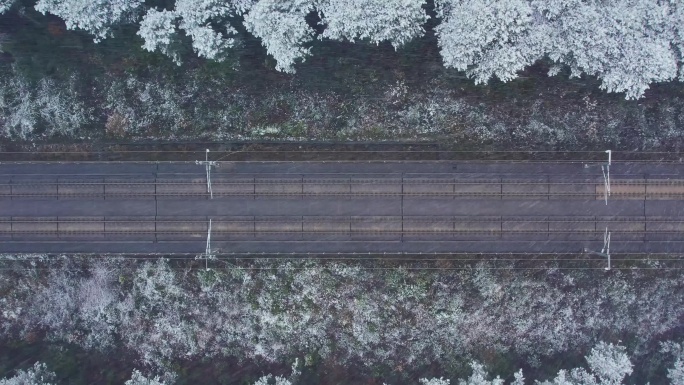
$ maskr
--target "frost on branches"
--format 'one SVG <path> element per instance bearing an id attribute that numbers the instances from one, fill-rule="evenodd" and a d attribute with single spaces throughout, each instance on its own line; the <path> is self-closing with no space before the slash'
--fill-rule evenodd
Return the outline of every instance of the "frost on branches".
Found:
<path id="1" fill-rule="evenodd" d="M 667 376 L 670 381 L 672 385 L 684 385 L 684 348 L 683 344 L 671 341 L 667 341 L 661 344 L 661 353 L 668 353 L 674 357 L 674 365 L 667 370 Z"/>
<path id="2" fill-rule="evenodd" d="M 584 73 L 595 76 L 602 80 L 601 88 L 611 92 L 624 92 L 627 99 L 641 98 L 651 83 L 673 80 L 682 69 L 682 3 L 657 0 L 589 0 L 473 0 L 438 0 L 437 6 L 444 21 L 437 28 L 440 49 L 446 66 L 464 70 L 479 83 L 487 82 L 493 75 L 505 82 L 517 77 L 516 73 L 545 56 L 560 64 L 569 66 L 574 77 Z M 549 75 L 557 73 L 559 68 L 555 67 Z"/>
<path id="3" fill-rule="evenodd" d="M 43 14 L 50 13 L 55 15 L 63 19 L 68 29 L 81 29 L 86 31 L 93 35 L 96 43 L 105 38 L 111 36 L 111 27 L 117 24 L 129 22 L 134 22 L 137 18 L 137 11 L 143 4 L 145 0 L 40 0 L 35 4 L 35 9 Z"/>
<path id="4" fill-rule="evenodd" d="M 306 23 L 305 16 L 315 8 L 312 0 L 259 0 L 245 16 L 245 25 L 252 34 L 260 38 L 267 51 L 277 62 L 276 69 L 287 73 L 295 73 L 294 65 L 297 61 L 305 59 L 310 53 L 310 48 L 304 46 L 313 40 L 314 32 Z"/>
<path id="5" fill-rule="evenodd" d="M 583 368 L 578 368 L 572 369 L 569 373 L 565 370 L 561 370 L 555 378 L 551 381 L 537 382 L 537 385 L 619 385 L 623 383 L 624 378 L 632 373 L 632 365 L 625 351 L 624 346 L 614 345 L 610 343 L 601 342 L 592 349 L 590 355 L 585 357 L 591 371 L 590 373 Z"/>
<path id="6" fill-rule="evenodd" d="M 176 0 L 175 10 L 180 19 L 179 26 L 192 39 L 194 51 L 201 57 L 219 61 L 223 60 L 227 49 L 234 46 L 236 41 L 232 36 L 238 32 L 228 24 L 226 18 L 241 14 L 245 9 L 246 1 L 204 0 Z M 220 24 L 222 31 L 217 31 L 212 27 L 212 23 Z"/>
<path id="7" fill-rule="evenodd" d="M 450 380 L 441 378 L 435 378 L 429 379 L 421 378 L 419 381 L 420 385 L 450 385 Z"/>
<path id="8" fill-rule="evenodd" d="M 471 367 L 473 371 L 469 379 L 463 380 L 459 380 L 458 385 L 504 385 L 504 381 L 498 376 L 492 380 L 486 380 L 489 375 L 485 369 L 484 365 L 477 362 L 472 362 Z"/>
<path id="9" fill-rule="evenodd" d="M 366 40 L 375 44 L 385 41 L 390 42 L 396 49 L 424 33 L 423 24 L 427 21 L 428 17 L 422 7 L 425 2 L 413 0 L 329 0 L 323 2 L 317 7 L 322 15 L 321 19 L 325 27 L 322 37 L 337 40 L 348 40 L 353 42 L 357 39 Z"/>
<path id="10" fill-rule="evenodd" d="M 625 377 L 632 373 L 632 365 L 627 356 L 623 346 L 601 342 L 592 349 L 590 355 L 586 357 L 591 373 L 582 368 L 576 368 L 569 371 L 564 369 L 559 371 L 554 379 L 541 382 L 536 380 L 535 385 L 622 385 Z M 491 380 L 487 379 L 491 377 L 484 366 L 474 360 L 471 364 L 472 372 L 470 378 L 458 380 L 458 385 L 504 385 L 505 381 L 498 376 Z M 420 385 L 449 385 L 449 380 L 433 378 L 429 380 L 420 378 Z M 514 378 L 510 385 L 525 385 L 525 379 L 521 369 L 514 374 Z M 671 385 L 678 385 L 674 381 Z"/>
<path id="11" fill-rule="evenodd" d="M 315 32 L 306 22 L 305 17 L 311 12 L 318 13 L 325 28 L 320 38 L 354 41 L 358 39 L 377 44 L 383 41 L 389 41 L 396 49 L 424 32 L 422 26 L 428 18 L 423 8 L 424 1 L 402 0 L 259 0 L 245 16 L 245 25 L 250 32 L 261 39 L 267 51 L 276 61 L 276 69 L 288 73 L 295 73 L 294 64 L 305 59 L 310 55 L 310 43 L 314 40 Z"/>
<path id="12" fill-rule="evenodd" d="M 13 6 L 16 1 L 17 0 L 0 0 L 0 14 L 2 14 L 6 12 Z"/>
<path id="13" fill-rule="evenodd" d="M 45 136 L 60 135 L 70 135 L 94 120 L 90 110 L 83 103 L 84 97 L 80 93 L 77 86 L 78 79 L 75 74 L 63 81 L 45 77 L 36 82 L 31 81 L 13 68 L 10 72 L 0 76 L 0 112 L 4 120 L 0 131 L 0 135 L 25 139 L 41 134 Z"/>
<path id="14" fill-rule="evenodd" d="M 123 385 L 170 385 L 171 382 L 164 382 L 161 378 L 157 376 L 153 377 L 148 377 L 144 376 L 141 372 L 136 369 L 134 369 L 132 373 L 131 379 L 127 380 Z"/>
<path id="15" fill-rule="evenodd" d="M 584 2 L 577 0 L 536 0 L 535 4 L 539 13 L 546 15 L 539 20 L 548 25 L 551 33 L 544 51 L 551 59 L 571 67 L 575 76 L 582 72 L 596 76 L 602 80 L 601 88 L 611 92 L 624 92 L 628 100 L 642 97 L 650 83 L 667 81 L 675 78 L 677 74 L 677 60 L 672 44 L 676 42 L 675 27 L 672 18 L 677 2 L 668 2 L 657 0 L 612 0 L 607 2 L 597 1 Z"/>
<path id="16" fill-rule="evenodd" d="M 149 9 L 142 19 L 137 35 L 141 36 L 144 40 L 143 48 L 151 52 L 158 51 L 172 58 L 175 63 L 181 65 L 180 55 L 171 48 L 173 41 L 177 39 L 176 24 L 177 16 L 175 12 L 164 10 L 160 11 L 153 9 Z"/>
<path id="17" fill-rule="evenodd" d="M 467 72 L 469 76 L 475 79 L 476 84 L 485 83 L 494 75 L 503 81 L 508 81 L 518 77 L 516 73 L 537 60 L 541 53 L 527 42 L 533 19 L 533 10 L 527 0 L 480 0 L 472 1 L 450 0 L 438 0 L 438 7 L 442 12 L 444 20 L 436 29 L 443 59 L 446 66 Z"/>
<path id="18" fill-rule="evenodd" d="M 36 362 L 33 367 L 32 367 L 27 370 L 18 370 L 16 375 L 13 377 L 4 379 L 0 379 L 0 385 L 52 385 L 51 381 L 55 380 L 56 374 L 50 371 L 49 371 L 44 363 Z"/>
<path id="19" fill-rule="evenodd" d="M 117 342 L 148 368 L 166 371 L 173 360 L 206 359 L 218 360 L 228 356 L 260 363 L 279 363 L 301 354 L 311 354 L 343 364 L 354 362 L 369 366 L 419 366 L 428 363 L 448 364 L 449 357 L 472 356 L 484 350 L 526 358 L 552 355 L 595 346 L 587 358 L 591 374 L 582 369 L 572 373 L 602 384 L 614 382 L 632 372 L 623 348 L 608 344 L 596 344 L 595 336 L 607 332 L 631 335 L 636 352 L 643 352 L 661 336 L 679 326 L 684 310 L 683 280 L 677 272 L 618 271 L 597 281 L 596 275 L 603 272 L 551 270 L 541 277 L 538 272 L 491 270 L 485 263 L 469 271 L 448 271 L 370 270 L 354 264 L 320 263 L 309 261 L 255 261 L 244 267 L 228 265 L 221 269 L 199 270 L 170 265 L 166 260 L 141 263 L 123 259 L 53 260 L 22 266 L 26 269 L 1 272 L 0 329 L 5 337 L 24 338 L 30 333 L 43 331 L 51 341 L 62 341 L 93 349 L 110 349 Z M 473 366 L 474 378 L 492 382 L 478 365 Z"/>
<path id="20" fill-rule="evenodd" d="M 229 23 L 227 19 L 242 14 L 251 7 L 251 0 L 224 1 L 220 0 L 177 0 L 173 11 L 150 9 L 143 18 L 138 33 L 145 41 L 143 48 L 149 51 L 157 50 L 171 57 L 180 66 L 180 59 L 177 51 L 171 48 L 172 44 L 178 40 L 178 29 L 182 30 L 191 38 L 194 51 L 201 57 L 213 60 L 220 61 L 224 59 L 228 49 L 237 44 L 234 36 L 237 32 Z M 215 29 L 215 25 L 221 27 Z"/>

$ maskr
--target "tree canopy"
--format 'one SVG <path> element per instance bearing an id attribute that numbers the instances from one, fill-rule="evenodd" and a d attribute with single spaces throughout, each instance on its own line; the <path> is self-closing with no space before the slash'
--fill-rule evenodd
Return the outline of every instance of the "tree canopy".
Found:
<path id="1" fill-rule="evenodd" d="M 38 12 L 55 14 L 63 19 L 67 28 L 86 31 L 97 42 L 113 35 L 113 28 L 118 25 L 139 23 L 138 33 L 144 40 L 143 49 L 164 53 L 181 65 L 180 57 L 173 45 L 181 32 L 190 38 L 193 50 L 200 57 L 220 61 L 240 42 L 238 31 L 243 28 L 261 41 L 268 54 L 274 58 L 278 72 L 294 73 L 296 64 L 306 59 L 316 39 L 373 43 L 389 42 L 396 49 L 423 35 L 431 14 L 435 15 L 437 42 L 445 66 L 464 71 L 479 84 L 488 82 L 493 76 L 504 82 L 515 79 L 520 71 L 543 59 L 555 63 L 548 75 L 555 75 L 568 67 L 571 76 L 592 75 L 601 80 L 601 88 L 609 92 L 624 92 L 627 99 L 639 99 L 652 83 L 683 79 L 684 27 L 684 2 L 663 0 L 434 0 L 434 6 L 425 0 L 176 0 L 170 9 L 145 8 L 144 0 L 39 0 L 34 7 Z M 13 0 L 1 0 L 0 13 L 12 8 Z M 316 26 L 306 19 L 315 14 Z"/>

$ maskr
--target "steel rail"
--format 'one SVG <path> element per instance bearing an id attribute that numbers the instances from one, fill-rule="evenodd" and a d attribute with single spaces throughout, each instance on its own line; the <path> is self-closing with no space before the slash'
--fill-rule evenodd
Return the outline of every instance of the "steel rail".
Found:
<path id="1" fill-rule="evenodd" d="M 602 192 L 592 193 L 576 193 L 570 192 L 566 193 L 524 192 L 517 193 L 479 192 L 422 192 L 418 193 L 408 192 L 354 192 L 350 193 L 336 192 L 319 192 L 315 193 L 303 192 L 256 192 L 214 192 L 214 198 L 241 197 L 253 197 L 260 198 L 271 197 L 276 198 L 299 197 L 393 197 L 408 197 L 415 198 L 446 197 L 463 198 L 467 197 L 500 198 L 532 198 L 547 200 L 554 200 L 554 198 L 584 198 L 602 200 L 604 196 Z M 16 200 L 36 198 L 52 198 L 57 201 L 61 198 L 95 198 L 99 200 L 105 200 L 109 198 L 123 199 L 128 198 L 179 197 L 189 197 L 206 198 L 208 193 L 192 192 L 164 193 L 166 192 L 148 193 L 141 192 L 139 193 L 37 193 L 5 194 L 0 193 L 0 199 L 11 200 Z M 612 191 L 611 200 L 620 200 L 620 198 L 634 198 L 632 200 L 658 200 L 654 198 L 669 198 L 673 200 L 684 199 L 684 192 L 680 193 L 652 192 L 654 193 L 618 192 Z"/>
<path id="2" fill-rule="evenodd" d="M 413 235 L 480 235 L 487 236 L 535 234 L 540 235 L 603 235 L 603 230 L 432 230 L 372 230 L 360 229 L 358 230 L 257 230 L 212 230 L 212 236 L 223 235 L 294 235 L 298 234 L 315 235 L 349 235 L 353 236 L 394 235 L 406 234 Z M 168 235 L 200 237 L 206 238 L 206 228 L 196 230 L 135 230 L 125 231 L 59 230 L 0 230 L 0 235 L 22 236 L 31 235 L 44 236 L 48 235 L 81 236 L 134 235 Z M 684 235 L 684 230 L 611 230 L 612 234 L 631 235 L 651 235 L 655 234 L 674 235 Z"/>
<path id="3" fill-rule="evenodd" d="M 575 258 L 534 258 L 529 255 L 525 257 L 507 258 L 501 258 L 486 255 L 477 257 L 465 258 L 396 258 L 382 254 L 370 256 L 366 253 L 359 253 L 355 256 L 343 257 L 320 257 L 309 255 L 312 253 L 302 253 L 292 254 L 288 253 L 277 257 L 271 256 L 236 257 L 228 255 L 217 254 L 215 261 L 244 263 L 289 260 L 298 260 L 305 256 L 307 260 L 322 262 L 388 262 L 392 263 L 403 262 L 428 263 L 461 262 L 496 262 L 500 263 L 515 262 L 551 262 L 555 261 L 566 262 L 583 262 L 606 261 L 599 258 L 578 258 L 586 255 L 578 253 Z M 165 259 L 171 261 L 185 261 L 197 254 L 187 255 L 178 255 L 166 257 L 162 257 L 155 255 L 118 255 L 112 254 L 93 256 L 79 254 L 73 256 L 90 259 L 112 259 L 119 258 L 127 260 L 154 260 Z M 645 262 L 684 262 L 683 258 L 651 258 L 647 257 L 635 258 L 626 258 L 615 255 L 611 257 L 616 261 Z M 0 263 L 31 261 L 40 260 L 40 256 L 35 258 L 13 259 L 0 259 Z M 58 261 L 47 261 L 43 262 L 60 262 Z"/>
<path id="4" fill-rule="evenodd" d="M 323 150 L 319 149 L 293 149 L 263 150 L 255 149 L 253 150 L 210 150 L 214 153 L 231 153 L 239 151 L 246 152 L 264 152 L 268 153 L 289 152 L 301 153 L 314 152 L 342 152 L 375 153 L 399 152 L 414 153 L 461 153 L 508 154 L 512 153 L 527 154 L 543 153 L 552 154 L 556 154 L 560 151 L 550 150 L 453 150 L 427 149 L 423 150 L 419 149 L 395 150 L 343 150 L 327 149 Z M 122 153 L 130 152 L 141 153 L 154 153 L 165 152 L 176 153 L 204 153 L 207 144 L 222 145 L 225 143 L 219 142 L 210 143 L 202 142 L 190 143 L 203 146 L 201 150 L 126 150 L 104 151 L 41 151 L 40 153 Z M 626 154 L 664 154 L 671 155 L 675 153 L 664 151 L 619 151 L 619 153 Z M 599 150 L 570 150 L 559 152 L 564 153 L 582 153 L 603 155 L 605 151 Z M 439 144 L 419 143 L 411 144 L 397 143 L 393 143 L 388 145 L 432 146 L 436 146 Z M 16 154 L 36 154 L 36 151 L 6 151 L 3 153 Z M 286 142 L 290 144 L 299 144 L 301 143 Z M 255 143 L 260 145 L 265 143 Z"/>
<path id="5" fill-rule="evenodd" d="M 384 185 L 410 185 L 433 186 L 454 185 L 458 186 L 479 185 L 541 186 L 574 186 L 578 184 L 593 185 L 600 185 L 599 175 L 594 182 L 585 178 L 579 180 L 546 182 L 538 178 L 527 179 L 517 178 L 505 179 L 499 176 L 498 181 L 491 178 L 487 179 L 460 179 L 448 178 L 432 179 L 416 177 L 396 178 L 373 179 L 360 177 L 352 178 L 341 176 L 329 179 L 304 178 L 296 177 L 266 180 L 252 177 L 235 177 L 236 181 L 222 180 L 220 175 L 213 178 L 212 185 L 236 186 L 267 185 L 341 185 L 346 186 L 379 184 Z M 0 187 L 55 186 L 137 186 L 143 185 L 172 186 L 203 186 L 206 182 L 197 177 L 193 180 L 166 180 L 158 178 L 154 180 L 126 181 L 128 180 L 94 181 L 87 179 L 77 182 L 70 179 L 65 181 L 40 179 L 28 180 L 24 177 L 8 183 L 0 181 Z M 638 186 L 684 186 L 684 180 L 678 179 L 666 179 L 633 177 L 628 180 L 616 180 L 614 175 L 611 185 Z M 104 179 L 110 176 L 103 176 Z"/>
<path id="6" fill-rule="evenodd" d="M 223 163 L 312 163 L 353 163 L 357 164 L 378 163 L 452 163 L 457 162 L 478 164 L 487 163 L 526 164 L 578 164 L 598 162 L 601 160 L 595 159 L 559 159 L 537 160 L 505 159 L 461 159 L 457 158 L 451 159 L 387 159 L 347 160 L 327 159 L 324 157 L 314 160 L 242 160 L 218 158 L 216 162 Z M 0 161 L 0 164 L 158 164 L 162 163 L 171 164 L 194 164 L 194 161 L 138 160 L 93 161 L 83 160 L 70 161 L 46 160 L 29 160 L 27 161 Z M 666 159 L 622 159 L 620 160 L 612 160 L 613 163 L 633 163 L 662 164 L 667 165 L 684 163 L 683 159 L 674 159 L 670 160 Z M 325 156 L 331 153 L 323 151 L 319 154 Z"/>
<path id="7" fill-rule="evenodd" d="M 211 217 L 221 221 L 217 223 L 271 223 L 341 223 L 356 222 L 365 223 L 370 220 L 401 222 L 449 223 L 453 222 L 470 224 L 471 222 L 494 223 L 515 221 L 521 223 L 592 223 L 596 221 L 605 222 L 676 223 L 684 224 L 684 219 L 676 220 L 672 217 L 652 216 L 579 216 L 575 219 L 571 216 L 528 215 L 498 216 L 494 215 L 476 216 L 452 215 L 441 216 L 397 215 L 336 215 L 332 216 L 314 215 L 280 215 L 264 216 L 244 215 L 240 216 L 219 215 Z M 145 222 L 195 224 L 205 224 L 209 217 L 201 216 L 154 216 L 142 216 L 138 219 L 128 219 L 136 217 L 125 216 L 127 219 L 122 219 L 118 216 L 52 216 L 40 217 L 14 216 L 0 217 L 0 223 L 62 223 L 136 223 Z M 243 219 L 252 217 L 256 219 Z"/>

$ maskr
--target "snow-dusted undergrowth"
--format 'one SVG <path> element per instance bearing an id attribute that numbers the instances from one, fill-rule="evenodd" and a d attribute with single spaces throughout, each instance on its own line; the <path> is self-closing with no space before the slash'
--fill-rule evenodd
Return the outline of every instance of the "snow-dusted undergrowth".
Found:
<path id="1" fill-rule="evenodd" d="M 335 358 L 339 362 L 362 362 L 366 365 L 418 365 L 458 356 L 465 358 L 482 351 L 511 352 L 529 359 L 594 346 L 597 335 L 631 336 L 635 342 L 633 354 L 642 354 L 646 346 L 680 324 L 684 302 L 682 275 L 659 272 L 657 280 L 651 271 L 616 271 L 610 275 L 590 271 L 550 270 L 543 273 L 491 270 L 486 263 L 470 271 L 369 270 L 354 264 L 324 264 L 312 262 L 256 262 L 249 268 L 194 270 L 175 269 L 163 260 L 141 263 L 110 258 L 95 258 L 90 260 L 41 262 L 52 266 L 51 270 L 33 270 L 27 261 L 28 270 L 3 272 L 0 325 L 3 334 L 18 337 L 39 329 L 45 330 L 49 339 L 74 343 L 88 348 L 108 349 L 118 340 L 144 363 L 151 366 L 183 357 L 235 356 L 277 363 L 303 353 Z"/>

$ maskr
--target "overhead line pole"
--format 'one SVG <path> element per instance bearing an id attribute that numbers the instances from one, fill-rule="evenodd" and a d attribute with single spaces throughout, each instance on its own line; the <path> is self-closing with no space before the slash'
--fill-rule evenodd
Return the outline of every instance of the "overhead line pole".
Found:
<path id="1" fill-rule="evenodd" d="M 215 259 L 215 255 L 211 248 L 211 239 L 212 223 L 212 219 L 209 219 L 207 235 L 206 246 L 204 254 L 202 254 L 198 255 L 195 259 L 205 259 L 205 270 L 208 270 L 208 260 L 211 259 Z"/>
<path id="2" fill-rule="evenodd" d="M 604 196 L 605 204 L 608 205 L 608 198 L 610 195 L 611 186 L 610 185 L 610 166 L 612 162 L 612 150 L 607 150 L 604 152 L 608 154 L 608 162 L 605 164 L 600 164 L 604 180 Z M 588 168 L 593 165 L 585 163 L 583 168 Z"/>
<path id="3" fill-rule="evenodd" d="M 584 250 L 585 253 L 592 254 L 600 256 L 607 258 L 608 266 L 604 269 L 607 271 L 611 270 L 610 242 L 611 234 L 608 230 L 607 226 L 604 233 L 604 241 L 603 246 L 600 252 L 592 251 L 586 248 Z"/>
<path id="4" fill-rule="evenodd" d="M 601 168 L 603 173 L 604 179 L 604 194 L 606 206 L 608 203 L 608 196 L 610 196 L 610 167 L 612 160 L 612 152 L 613 151 L 609 150 L 604 151 L 608 154 L 608 162 L 606 165 L 602 165 Z"/>
<path id="5" fill-rule="evenodd" d="M 210 150 L 206 148 L 205 155 L 205 161 L 194 161 L 199 165 L 204 165 L 206 169 L 207 192 L 210 194 L 210 199 L 213 199 L 213 194 L 211 182 L 211 166 L 217 167 L 219 166 L 218 162 L 214 161 L 209 161 L 208 156 Z"/>

